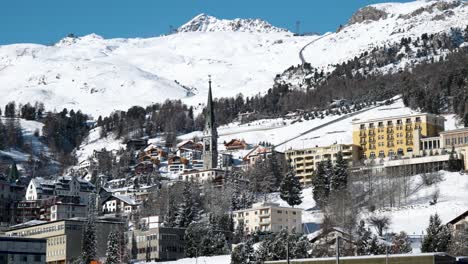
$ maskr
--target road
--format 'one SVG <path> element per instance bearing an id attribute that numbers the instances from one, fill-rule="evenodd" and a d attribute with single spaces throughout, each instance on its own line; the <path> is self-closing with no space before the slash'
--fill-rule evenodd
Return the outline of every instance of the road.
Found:
<path id="1" fill-rule="evenodd" d="M 305 64 L 307 62 L 304 57 L 303 52 L 308 46 L 312 44 L 321 39 L 322 39 L 327 36 L 331 34 L 329 33 L 328 33 L 324 35 L 316 39 L 315 39 L 303 46 L 299 52 L 299 56 L 302 64 Z"/>

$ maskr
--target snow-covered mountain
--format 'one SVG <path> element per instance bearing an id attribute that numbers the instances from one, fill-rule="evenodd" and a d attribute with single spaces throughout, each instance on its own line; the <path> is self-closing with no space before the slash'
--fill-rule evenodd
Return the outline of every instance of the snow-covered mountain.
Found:
<path id="1" fill-rule="evenodd" d="M 75 108 L 94 115 L 107 114 L 116 109 L 126 109 L 133 105 L 145 105 L 170 99 L 182 99 L 187 103 L 196 105 L 205 101 L 207 90 L 207 75 L 213 75 L 215 97 L 235 96 L 240 93 L 249 96 L 265 92 L 273 85 L 275 76 L 291 66 L 306 61 L 319 68 L 332 69 L 331 65 L 346 61 L 377 46 L 400 41 L 404 37 L 416 38 L 425 33 L 430 34 L 449 31 L 453 28 L 464 29 L 468 24 L 468 6 L 465 1 L 442 0 L 438 1 L 418 1 L 407 3 L 393 3 L 373 5 L 359 10 L 347 24 L 334 33 L 328 33 L 321 36 L 295 36 L 290 32 L 276 28 L 260 20 L 222 20 L 203 15 L 198 16 L 178 30 L 177 34 L 144 39 L 105 39 L 94 34 L 82 37 L 68 37 L 51 46 L 32 44 L 17 44 L 0 46 L 0 106 L 10 101 L 24 102 L 43 101 L 47 109 Z"/>
<path id="2" fill-rule="evenodd" d="M 288 30 L 272 26 L 272 25 L 265 21 L 260 19 L 242 19 L 238 18 L 233 20 L 221 19 L 211 16 L 204 14 L 199 14 L 191 20 L 177 29 L 177 32 L 238 32 L 261 33 L 269 33 L 288 32 Z"/>

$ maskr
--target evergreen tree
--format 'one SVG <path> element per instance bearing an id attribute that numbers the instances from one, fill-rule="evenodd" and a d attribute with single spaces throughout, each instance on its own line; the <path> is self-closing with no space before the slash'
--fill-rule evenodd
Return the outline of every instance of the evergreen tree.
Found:
<path id="1" fill-rule="evenodd" d="M 357 255 L 361 256 L 362 255 L 369 255 L 370 251 L 369 246 L 372 235 L 371 231 L 367 228 L 365 226 L 365 221 L 361 220 L 356 231 L 356 249 Z"/>
<path id="2" fill-rule="evenodd" d="M 243 242 L 245 237 L 245 226 L 244 222 L 239 220 L 238 224 L 235 230 L 233 240 L 235 244 Z"/>
<path id="3" fill-rule="evenodd" d="M 3 123 L 1 117 L 0 120 L 0 150 L 1 150 L 5 149 L 6 145 L 6 139 L 5 141 L 6 134 L 5 127 Z"/>
<path id="4" fill-rule="evenodd" d="M 196 201 L 189 184 L 185 183 L 183 194 L 183 201 L 181 205 L 180 203 L 178 214 L 176 220 L 176 224 L 178 227 L 185 228 L 189 226 L 194 221 L 198 220 L 199 215 L 199 207 L 197 201 Z"/>
<path id="5" fill-rule="evenodd" d="M 381 242 L 379 239 L 375 234 L 370 241 L 369 244 L 369 254 L 372 255 L 380 255 L 385 253 L 386 252 L 386 248 L 384 244 L 383 246 Z"/>
<path id="6" fill-rule="evenodd" d="M 90 200 L 88 206 L 89 207 L 88 212 L 88 219 L 84 227 L 82 239 L 82 244 L 81 257 L 83 264 L 88 264 L 92 261 L 97 259 L 97 245 L 96 228 L 95 223 L 96 217 L 95 204 L 95 200 L 93 195 L 91 195 Z"/>
<path id="7" fill-rule="evenodd" d="M 174 197 L 171 195 L 169 195 L 168 202 L 168 208 L 166 212 L 166 215 L 164 219 L 164 226 L 167 227 L 175 227 L 177 226 L 178 210 L 179 210 L 178 206 L 175 201 Z"/>
<path id="8" fill-rule="evenodd" d="M 8 171 L 8 178 L 10 182 L 15 182 L 19 179 L 20 175 L 18 170 L 17 167 L 16 163 L 13 159 L 13 162 Z"/>
<path id="9" fill-rule="evenodd" d="M 135 234 L 136 233 L 132 232 L 131 249 L 131 258 L 132 260 L 136 260 L 138 257 L 138 250 Z"/>
<path id="10" fill-rule="evenodd" d="M 452 146 L 452 149 L 449 156 L 448 169 L 448 170 L 452 172 L 458 171 L 460 170 L 459 161 L 456 159 L 455 154 L 456 156 L 455 148 L 456 147 Z"/>
<path id="11" fill-rule="evenodd" d="M 119 239 L 118 234 L 116 231 L 111 231 L 109 234 L 107 244 L 106 255 L 106 259 L 105 264 L 117 264 L 122 263 L 120 259 Z"/>
<path id="12" fill-rule="evenodd" d="M 151 249 L 150 242 L 148 241 L 146 246 L 145 253 L 145 258 L 146 262 L 150 262 L 151 260 Z"/>
<path id="13" fill-rule="evenodd" d="M 446 225 L 442 225 L 441 219 L 438 214 L 430 215 L 429 224 L 426 230 L 426 234 L 423 239 L 421 247 L 421 252 L 446 252 L 450 243 L 451 238 L 451 234 L 450 230 Z"/>
<path id="14" fill-rule="evenodd" d="M 238 244 L 233 250 L 231 254 L 231 264 L 252 264 L 256 263 L 255 258 L 255 254 L 253 246 L 253 241 L 249 239 L 244 243 Z"/>
<path id="15" fill-rule="evenodd" d="M 468 127 L 468 113 L 467 111 L 464 115 L 463 122 L 464 120 L 464 127 Z"/>
<path id="16" fill-rule="evenodd" d="M 290 172 L 286 174 L 286 175 L 283 179 L 280 186 L 280 198 L 285 201 L 291 206 L 293 207 L 302 203 L 302 188 L 298 178 L 291 172 Z"/>
<path id="17" fill-rule="evenodd" d="M 402 231 L 401 232 L 393 237 L 391 250 L 392 254 L 403 254 L 412 252 L 411 241 L 406 232 Z"/>
<path id="18" fill-rule="evenodd" d="M 330 191 L 329 182 L 326 171 L 325 172 L 324 162 L 320 162 L 318 165 L 312 180 L 313 190 L 313 197 L 319 208 L 324 208 L 328 202 L 329 195 Z"/>
<path id="19" fill-rule="evenodd" d="M 330 180 L 330 187 L 332 191 L 342 191 L 346 189 L 347 188 L 348 180 L 348 166 L 347 162 L 343 158 L 342 152 L 341 151 L 337 154 L 335 167 L 334 172 Z"/>

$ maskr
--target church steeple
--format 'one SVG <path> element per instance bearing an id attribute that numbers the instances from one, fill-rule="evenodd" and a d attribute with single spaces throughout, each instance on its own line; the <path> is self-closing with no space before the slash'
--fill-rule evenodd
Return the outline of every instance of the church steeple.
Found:
<path id="1" fill-rule="evenodd" d="M 213 107 L 212 90 L 211 86 L 212 82 L 211 79 L 211 75 L 209 75 L 209 84 L 208 97 L 206 111 L 205 118 L 205 122 L 206 124 L 205 129 L 214 127 L 215 125 L 215 120 Z"/>
<path id="2" fill-rule="evenodd" d="M 217 146 L 217 136 L 218 138 L 216 127 L 216 122 L 214 112 L 212 93 L 211 83 L 212 85 L 211 76 L 209 76 L 208 98 L 205 115 L 205 127 L 203 133 L 203 137 L 204 149 L 203 153 L 204 167 L 205 170 L 217 168 L 217 161 L 218 157 Z"/>

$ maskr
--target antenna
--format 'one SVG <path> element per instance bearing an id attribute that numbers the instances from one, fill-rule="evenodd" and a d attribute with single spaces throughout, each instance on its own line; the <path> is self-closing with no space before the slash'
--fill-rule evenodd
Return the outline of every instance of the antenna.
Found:
<path id="1" fill-rule="evenodd" d="M 299 35 L 300 35 L 300 23 L 302 23 L 298 20 L 297 22 L 296 20 L 296 34 Z"/>

